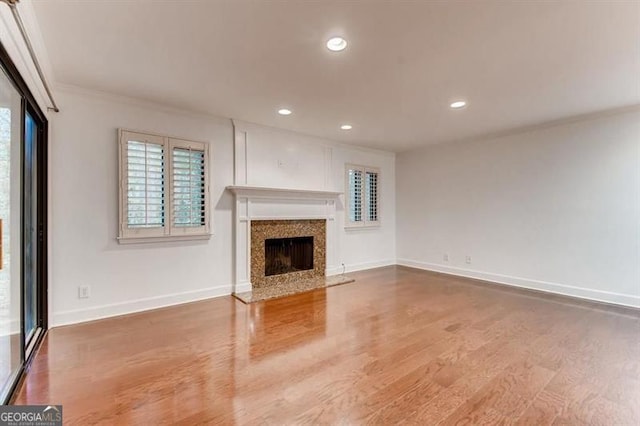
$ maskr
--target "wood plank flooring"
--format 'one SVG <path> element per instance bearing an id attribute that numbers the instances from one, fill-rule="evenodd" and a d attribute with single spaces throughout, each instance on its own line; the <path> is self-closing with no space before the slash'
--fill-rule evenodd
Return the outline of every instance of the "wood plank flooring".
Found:
<path id="1" fill-rule="evenodd" d="M 399 267 L 387 267 L 353 274 L 357 282 L 280 299 L 246 305 L 229 296 L 180 306 L 50 330 L 14 401 L 19 404 L 63 404 L 65 424 L 396 424 L 402 422 L 411 424 L 640 425 L 640 320 L 637 313 L 521 291 L 460 278 Z"/>

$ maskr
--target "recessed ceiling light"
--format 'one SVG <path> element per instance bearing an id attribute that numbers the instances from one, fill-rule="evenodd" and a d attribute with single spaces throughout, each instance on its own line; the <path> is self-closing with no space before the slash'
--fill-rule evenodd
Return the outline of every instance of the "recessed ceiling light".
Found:
<path id="1" fill-rule="evenodd" d="M 347 46 L 347 41 L 341 37 L 333 37 L 327 41 L 326 45 L 329 50 L 336 52 L 344 50 Z"/>
<path id="2" fill-rule="evenodd" d="M 459 100 L 461 101 L 456 101 L 451 103 L 450 106 L 453 109 L 459 109 L 464 108 L 467 104 L 467 102 L 465 101 Z"/>
<path id="3" fill-rule="evenodd" d="M 278 110 L 278 113 L 281 115 L 287 116 L 292 114 L 292 111 L 288 109 L 284 108 Z"/>
<path id="4" fill-rule="evenodd" d="M 344 124 L 339 127 L 343 130 L 350 130 L 352 129 L 352 125 L 348 124 Z"/>

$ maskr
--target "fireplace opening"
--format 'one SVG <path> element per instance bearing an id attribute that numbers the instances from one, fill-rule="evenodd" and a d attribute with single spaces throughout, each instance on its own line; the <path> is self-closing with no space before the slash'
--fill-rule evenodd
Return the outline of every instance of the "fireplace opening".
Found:
<path id="1" fill-rule="evenodd" d="M 293 272 L 313 269 L 313 243 L 314 237 L 308 237 L 281 238 L 265 239 L 265 276 L 269 276 L 283 274 Z"/>

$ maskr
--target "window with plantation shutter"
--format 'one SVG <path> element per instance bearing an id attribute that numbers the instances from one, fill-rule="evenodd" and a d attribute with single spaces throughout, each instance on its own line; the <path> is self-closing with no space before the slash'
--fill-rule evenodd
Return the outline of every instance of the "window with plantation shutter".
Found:
<path id="1" fill-rule="evenodd" d="M 173 233 L 186 234 L 204 232 L 207 227 L 208 208 L 206 203 L 207 195 L 207 145 L 205 144 L 182 140 L 170 139 L 172 163 L 171 184 L 172 227 Z"/>
<path id="2" fill-rule="evenodd" d="M 123 243 L 209 238 L 208 175 L 208 144 L 123 130 L 119 131 L 120 168 L 120 224 L 118 240 Z"/>
<path id="3" fill-rule="evenodd" d="M 370 170 L 366 170 L 365 192 L 365 196 L 367 201 L 367 220 L 370 222 L 378 222 L 378 173 Z"/>
<path id="4" fill-rule="evenodd" d="M 348 183 L 349 205 L 349 220 L 352 222 L 360 222 L 363 220 L 362 213 L 362 209 L 363 205 L 362 200 L 362 171 L 358 169 L 350 169 L 348 172 Z"/>
<path id="5" fill-rule="evenodd" d="M 165 189 L 164 182 L 164 148 L 162 144 L 130 140 L 127 144 L 126 152 L 127 170 L 127 215 L 126 219 L 128 227 L 133 228 L 164 227 L 164 193 Z"/>
<path id="6" fill-rule="evenodd" d="M 377 168 L 347 164 L 346 167 L 346 193 L 347 227 L 362 226 L 374 226 L 379 224 L 379 179 L 380 174 Z"/>

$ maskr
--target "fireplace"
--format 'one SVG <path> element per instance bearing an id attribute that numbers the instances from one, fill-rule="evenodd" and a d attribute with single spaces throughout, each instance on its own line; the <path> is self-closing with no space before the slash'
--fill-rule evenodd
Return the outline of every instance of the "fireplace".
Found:
<path id="1" fill-rule="evenodd" d="M 305 237 L 281 238 L 271 238 L 265 240 L 265 276 L 269 276 L 313 269 L 313 236 L 307 236 Z"/>
<path id="2" fill-rule="evenodd" d="M 336 202 L 342 193 L 329 190 L 282 188 L 248 186 L 246 157 L 248 144 L 246 132 L 235 130 L 235 185 L 226 188 L 235 195 L 235 205 L 233 209 L 235 249 L 234 261 L 235 267 L 233 291 L 235 295 L 242 294 L 241 300 L 246 303 L 299 292 L 301 283 L 315 282 L 319 285 L 329 282 L 334 283 L 334 278 L 343 269 L 338 267 L 339 263 L 338 224 L 336 220 Z M 313 237 L 313 268 L 274 275 L 265 275 L 265 241 L 269 239 L 307 237 Z M 325 158 L 328 172 L 332 163 L 330 148 Z M 330 181 L 326 180 L 325 187 L 330 187 Z M 262 176 L 256 180 L 262 182 Z"/>
<path id="3" fill-rule="evenodd" d="M 294 282 L 325 277 L 326 266 L 326 220 L 303 219 L 301 220 L 255 220 L 251 222 L 251 282 L 253 288 L 263 288 L 289 284 Z"/>

